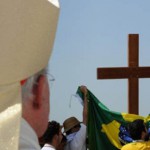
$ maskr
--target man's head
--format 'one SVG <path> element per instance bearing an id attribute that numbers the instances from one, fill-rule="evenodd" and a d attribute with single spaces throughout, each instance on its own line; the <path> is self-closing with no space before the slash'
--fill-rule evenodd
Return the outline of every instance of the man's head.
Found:
<path id="1" fill-rule="evenodd" d="M 59 123 L 55 121 L 52 121 L 48 123 L 48 127 L 42 138 L 45 144 L 46 143 L 53 145 L 56 149 L 57 147 L 60 143 L 62 139 L 62 136 L 61 127 Z"/>
<path id="2" fill-rule="evenodd" d="M 24 119 L 28 122 L 35 131 L 37 133 L 38 137 L 42 136 L 46 129 L 48 124 L 49 114 L 49 88 L 47 76 L 47 70 L 45 69 L 41 71 L 27 79 L 25 83 L 22 86 L 22 97 L 23 101 L 22 106 L 23 113 L 22 115 Z"/>
<path id="3" fill-rule="evenodd" d="M 71 118 L 66 119 L 63 124 L 64 128 L 64 132 L 68 135 L 75 132 L 79 131 L 80 127 L 81 127 L 80 124 L 79 120 L 78 119 L 74 117 L 69 117 Z"/>
<path id="4" fill-rule="evenodd" d="M 138 120 L 135 120 L 129 124 L 129 130 L 130 136 L 131 136 L 133 140 L 145 140 L 145 139 L 147 135 L 147 131 L 146 127 L 144 123 L 144 120 L 140 119 L 136 119 Z"/>

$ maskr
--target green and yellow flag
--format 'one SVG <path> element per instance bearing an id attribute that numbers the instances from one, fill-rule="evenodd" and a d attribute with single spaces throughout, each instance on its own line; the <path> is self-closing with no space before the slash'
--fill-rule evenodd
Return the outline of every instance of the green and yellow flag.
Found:
<path id="1" fill-rule="evenodd" d="M 120 141 L 119 140 L 119 135 L 118 137 L 119 131 L 120 124 L 127 125 L 127 123 L 131 122 L 136 119 L 144 119 L 145 122 L 148 122 L 150 119 L 150 117 L 143 117 L 138 115 L 132 114 L 115 112 L 110 110 L 103 104 L 88 90 L 88 101 L 89 99 L 88 106 L 88 125 L 87 123 L 88 139 L 89 143 L 88 146 L 90 150 L 116 150 L 121 149 L 122 146 Z M 76 93 L 83 101 L 83 95 L 79 87 Z"/>

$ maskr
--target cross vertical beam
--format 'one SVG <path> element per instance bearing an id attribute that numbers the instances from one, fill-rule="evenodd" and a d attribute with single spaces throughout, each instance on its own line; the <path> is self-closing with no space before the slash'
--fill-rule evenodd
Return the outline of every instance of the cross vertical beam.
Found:
<path id="1" fill-rule="evenodd" d="M 134 114 L 139 114 L 139 87 L 138 74 L 137 77 L 129 77 L 128 80 L 128 112 Z M 129 34 L 128 37 L 128 66 L 131 67 L 138 67 L 139 65 L 139 35 L 137 34 Z"/>

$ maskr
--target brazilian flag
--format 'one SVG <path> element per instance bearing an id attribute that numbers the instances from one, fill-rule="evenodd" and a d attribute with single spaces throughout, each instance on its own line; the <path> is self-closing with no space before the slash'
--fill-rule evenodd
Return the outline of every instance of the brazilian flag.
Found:
<path id="1" fill-rule="evenodd" d="M 87 96 L 89 101 L 88 104 L 88 122 L 87 126 L 88 138 L 88 143 L 89 150 L 117 150 L 122 148 L 121 142 L 119 140 L 119 135 L 118 137 L 119 132 L 119 128 L 121 124 L 126 125 L 136 119 L 142 119 L 146 122 L 150 121 L 150 117 L 143 117 L 138 115 L 125 113 L 121 113 L 109 110 L 106 106 L 99 101 L 92 93 L 92 92 L 88 90 Z M 78 88 L 76 93 L 83 101 L 83 95 L 79 88 Z"/>

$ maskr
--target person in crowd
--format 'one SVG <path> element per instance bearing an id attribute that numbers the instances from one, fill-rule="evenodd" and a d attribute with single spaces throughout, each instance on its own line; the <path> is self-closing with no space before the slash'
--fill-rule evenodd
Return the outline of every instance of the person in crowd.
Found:
<path id="1" fill-rule="evenodd" d="M 87 121 L 88 105 L 87 94 L 87 90 L 86 86 L 80 86 L 81 92 L 82 92 L 84 96 L 83 109 L 83 119 L 82 123 L 75 117 L 70 117 L 63 122 L 64 130 L 64 131 L 66 134 L 67 142 L 65 148 L 65 150 L 86 150 L 86 133 L 87 127 L 86 129 Z"/>
<path id="2" fill-rule="evenodd" d="M 133 140 L 132 142 L 123 146 L 121 150 L 146 150 L 150 149 L 150 146 L 149 135 L 147 131 L 146 125 L 144 124 L 144 120 L 141 119 L 137 119 L 132 122 L 130 123 L 129 124 L 128 128 L 130 136 Z"/>
<path id="3" fill-rule="evenodd" d="M 62 125 L 61 127 L 59 123 L 55 121 L 52 121 L 48 123 L 48 127 L 46 131 L 42 137 L 43 141 L 44 141 L 44 145 L 42 149 L 43 150 L 56 150 L 56 149 L 60 143 L 62 139 L 62 131 L 61 133 Z"/>

